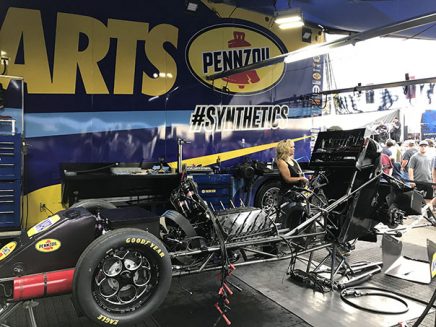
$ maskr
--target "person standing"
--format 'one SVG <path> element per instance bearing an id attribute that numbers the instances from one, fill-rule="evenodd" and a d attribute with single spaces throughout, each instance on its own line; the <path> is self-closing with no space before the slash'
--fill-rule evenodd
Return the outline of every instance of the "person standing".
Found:
<path id="1" fill-rule="evenodd" d="M 415 142 L 413 141 L 408 141 L 407 148 L 403 155 L 401 163 L 401 169 L 407 173 L 408 173 L 408 164 L 410 159 L 414 154 L 418 152 L 418 151 L 415 147 Z"/>
<path id="2" fill-rule="evenodd" d="M 435 195 L 436 185 L 436 157 L 434 157 L 433 160 L 433 167 L 432 171 L 433 183 L 433 192 Z M 436 212 L 436 197 L 434 197 L 431 203 L 433 212 Z"/>
<path id="3" fill-rule="evenodd" d="M 383 172 L 388 175 L 392 175 L 392 171 L 393 167 L 392 160 L 390 156 L 384 152 L 383 151 L 380 155 L 380 160 L 382 167 Z"/>
<path id="4" fill-rule="evenodd" d="M 432 200 L 433 196 L 432 177 L 433 162 L 433 158 L 427 155 L 428 141 L 422 140 L 419 144 L 419 151 L 413 155 L 410 159 L 408 166 L 408 170 L 409 178 L 412 182 L 410 183 L 411 187 L 416 187 L 417 190 L 424 192 L 424 198 Z"/>
<path id="5" fill-rule="evenodd" d="M 394 158 L 394 156 L 393 152 L 394 148 L 393 149 L 395 142 L 393 140 L 389 139 L 388 139 L 385 144 L 385 145 L 382 149 L 382 153 L 386 154 L 387 155 L 392 158 Z"/>
<path id="6" fill-rule="evenodd" d="M 426 139 L 426 140 L 428 143 L 428 148 L 427 152 L 430 157 L 433 158 L 436 156 L 436 150 L 434 142 L 432 139 Z"/>
<path id="7" fill-rule="evenodd" d="M 397 144 L 400 140 L 401 134 L 401 124 L 398 118 L 399 117 L 395 117 L 392 123 L 392 128 L 390 134 L 391 134 L 391 138 L 397 142 Z"/>

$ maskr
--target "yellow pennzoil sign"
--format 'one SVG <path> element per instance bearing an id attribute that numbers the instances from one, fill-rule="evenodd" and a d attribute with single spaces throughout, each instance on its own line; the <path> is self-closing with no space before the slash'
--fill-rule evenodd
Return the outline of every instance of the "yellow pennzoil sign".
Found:
<path id="1" fill-rule="evenodd" d="M 17 242 L 13 241 L 7 244 L 0 249 L 0 261 L 3 260 L 13 252 L 17 245 Z"/>
<path id="2" fill-rule="evenodd" d="M 36 243 L 35 248 L 37 251 L 45 253 L 53 252 L 57 250 L 61 247 L 61 243 L 59 240 L 55 239 L 42 239 Z"/>
<path id="3" fill-rule="evenodd" d="M 193 74 L 200 82 L 221 92 L 228 94 L 249 95 L 263 92 L 273 87 L 281 81 L 285 71 L 285 67 L 283 63 L 239 73 L 212 81 L 206 80 L 206 76 L 253 64 L 283 54 L 281 47 L 271 38 L 265 34 L 250 27 L 239 25 L 218 25 L 210 27 L 199 32 L 191 38 L 186 49 L 187 64 Z"/>

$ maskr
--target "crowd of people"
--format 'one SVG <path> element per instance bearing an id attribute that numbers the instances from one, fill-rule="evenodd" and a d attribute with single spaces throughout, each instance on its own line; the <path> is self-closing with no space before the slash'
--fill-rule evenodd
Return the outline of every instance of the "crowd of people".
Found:
<path id="1" fill-rule="evenodd" d="M 419 141 L 411 140 L 405 141 L 401 144 L 389 138 L 384 145 L 381 156 L 381 160 L 382 168 L 385 173 L 401 180 L 411 187 L 415 188 L 423 194 L 425 199 L 432 204 L 434 211 L 436 207 L 436 199 L 434 195 L 436 187 L 436 152 L 435 141 L 431 139 L 424 139 Z"/>

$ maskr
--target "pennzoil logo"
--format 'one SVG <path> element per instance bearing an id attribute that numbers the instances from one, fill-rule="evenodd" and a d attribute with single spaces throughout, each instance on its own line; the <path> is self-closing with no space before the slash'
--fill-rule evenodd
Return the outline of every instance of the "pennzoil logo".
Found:
<path id="1" fill-rule="evenodd" d="M 13 252 L 16 247 L 17 243 L 18 242 L 12 241 L 7 244 L 0 249 L 0 261 L 3 260 Z"/>
<path id="2" fill-rule="evenodd" d="M 61 243 L 59 240 L 55 239 L 42 239 L 36 243 L 35 248 L 40 252 L 46 253 L 53 252 L 57 250 L 61 247 Z"/>
<path id="3" fill-rule="evenodd" d="M 282 80 L 286 67 L 283 63 L 239 73 L 212 81 L 206 80 L 206 76 L 253 64 L 285 53 L 273 39 L 257 30 L 246 26 L 238 25 L 219 25 L 210 27 L 199 32 L 191 38 L 186 48 L 186 58 L 188 66 L 195 77 L 204 84 L 220 92 L 228 94 L 249 95 L 263 92 L 273 87 Z"/>

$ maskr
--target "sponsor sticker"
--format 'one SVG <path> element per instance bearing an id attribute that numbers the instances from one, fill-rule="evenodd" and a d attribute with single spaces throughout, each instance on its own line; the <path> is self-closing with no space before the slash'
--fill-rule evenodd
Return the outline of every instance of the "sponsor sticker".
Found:
<path id="1" fill-rule="evenodd" d="M 50 217 L 42 221 L 28 230 L 27 233 L 28 237 L 31 237 L 43 231 L 48 229 L 60 220 L 60 216 L 56 214 L 56 215 Z"/>
<path id="2" fill-rule="evenodd" d="M 271 37 L 256 29 L 246 26 L 234 24 L 226 24 L 209 27 L 200 31 L 192 37 L 186 48 L 186 60 L 191 73 L 202 83 L 218 91 L 226 94 L 249 95 L 263 92 L 273 87 L 282 80 L 285 70 L 284 62 L 273 66 L 255 69 L 235 74 L 214 80 L 207 80 L 206 76 L 231 70 L 259 62 L 285 53 L 277 42 Z"/>
<path id="3" fill-rule="evenodd" d="M 216 193 L 216 189 L 205 189 L 200 192 L 204 194 L 207 193 Z"/>
<path id="4" fill-rule="evenodd" d="M 314 72 L 312 76 L 313 78 L 314 79 L 319 81 L 320 79 L 321 81 L 321 77 L 322 77 L 320 73 L 318 72 Z"/>
<path id="5" fill-rule="evenodd" d="M 39 241 L 38 241 L 35 246 L 35 249 L 40 252 L 47 253 L 53 252 L 57 250 L 61 247 L 61 243 L 59 240 L 55 239 L 43 239 Z"/>
<path id="6" fill-rule="evenodd" d="M 0 261 L 3 260 L 13 252 L 17 245 L 17 242 L 13 241 L 7 244 L 0 249 Z"/>

